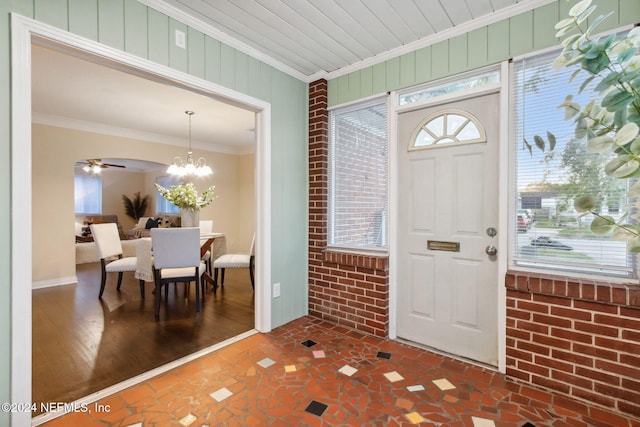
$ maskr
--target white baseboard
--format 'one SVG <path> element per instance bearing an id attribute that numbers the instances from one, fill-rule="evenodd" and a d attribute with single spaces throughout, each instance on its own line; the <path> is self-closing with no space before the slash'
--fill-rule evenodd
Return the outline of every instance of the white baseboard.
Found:
<path id="1" fill-rule="evenodd" d="M 77 276 L 73 275 L 75 276 L 71 276 L 41 281 L 33 282 L 32 285 L 32 289 L 38 289 L 51 287 L 65 285 L 73 284 L 77 284 L 78 282 Z"/>

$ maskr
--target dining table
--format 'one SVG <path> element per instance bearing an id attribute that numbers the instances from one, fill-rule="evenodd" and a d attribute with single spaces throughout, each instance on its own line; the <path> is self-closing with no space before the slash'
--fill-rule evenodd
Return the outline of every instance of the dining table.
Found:
<path id="1" fill-rule="evenodd" d="M 137 280 L 154 281 L 153 262 L 153 256 L 152 239 L 149 237 L 138 238 L 136 250 L 137 263 L 134 275 Z M 209 251 L 209 262 L 211 266 L 213 261 L 225 252 L 224 243 L 225 234 L 213 232 L 211 233 L 204 233 L 200 235 L 200 257 L 203 258 Z M 215 293 L 217 287 L 215 282 L 209 273 L 206 270 L 203 274 L 203 280 L 212 285 Z"/>

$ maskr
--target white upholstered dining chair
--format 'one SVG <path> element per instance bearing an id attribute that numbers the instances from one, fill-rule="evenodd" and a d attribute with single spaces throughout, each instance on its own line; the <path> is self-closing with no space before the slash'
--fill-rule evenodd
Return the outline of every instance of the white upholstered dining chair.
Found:
<path id="1" fill-rule="evenodd" d="M 154 260 L 155 298 L 155 317 L 159 316 L 161 293 L 161 287 L 170 283 L 196 281 L 196 311 L 200 312 L 200 292 L 201 288 L 204 297 L 204 284 L 201 279 L 202 274 L 207 270 L 200 256 L 200 232 L 198 227 L 181 227 L 179 228 L 153 228 L 151 232 Z"/>
<path id="2" fill-rule="evenodd" d="M 99 298 L 102 298 L 106 283 L 107 273 L 118 272 L 117 290 L 120 291 L 124 272 L 135 272 L 137 264 L 137 257 L 123 257 L 123 251 L 118 230 L 116 223 L 104 223 L 102 224 L 91 224 L 90 227 L 100 261 L 101 265 L 101 282 L 99 294 Z M 144 280 L 139 280 L 141 297 L 144 298 Z"/>
<path id="3" fill-rule="evenodd" d="M 254 234 L 249 252 L 248 254 L 225 254 L 215 259 L 213 264 L 214 274 L 214 292 L 217 287 L 218 279 L 218 271 L 221 270 L 221 285 L 224 285 L 224 279 L 225 269 L 230 268 L 248 268 L 252 287 L 255 290 L 254 278 L 255 256 L 255 234 Z"/>

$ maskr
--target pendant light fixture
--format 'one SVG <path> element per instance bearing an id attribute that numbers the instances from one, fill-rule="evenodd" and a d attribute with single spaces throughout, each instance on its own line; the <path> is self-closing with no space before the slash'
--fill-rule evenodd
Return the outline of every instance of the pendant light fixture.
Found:
<path id="1" fill-rule="evenodd" d="M 186 161 L 183 161 L 181 157 L 175 157 L 172 163 L 167 170 L 167 173 L 178 176 L 206 176 L 212 174 L 212 169 L 206 164 L 206 160 L 202 157 L 198 158 L 198 160 L 194 162 L 191 141 L 191 118 L 195 113 L 192 111 L 185 111 L 189 118 L 189 147 L 187 154 Z"/>

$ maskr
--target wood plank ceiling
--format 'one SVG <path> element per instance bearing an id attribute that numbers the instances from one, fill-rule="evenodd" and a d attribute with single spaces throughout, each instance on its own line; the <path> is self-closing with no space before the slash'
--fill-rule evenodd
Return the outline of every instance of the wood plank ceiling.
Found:
<path id="1" fill-rule="evenodd" d="M 390 51 L 476 19 L 526 3 L 533 3 L 535 0 L 163 0 L 168 4 L 306 76 L 334 71 Z"/>

